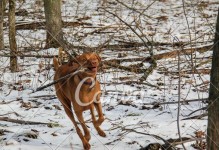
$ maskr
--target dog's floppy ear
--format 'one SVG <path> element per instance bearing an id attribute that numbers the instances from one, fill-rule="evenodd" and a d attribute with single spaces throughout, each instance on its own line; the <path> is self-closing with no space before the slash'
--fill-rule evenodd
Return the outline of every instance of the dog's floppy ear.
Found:
<path id="1" fill-rule="evenodd" d="M 78 58 L 77 57 L 79 56 L 75 57 L 71 58 L 71 59 L 68 64 L 70 66 L 75 66 L 73 65 L 78 64 Z"/>
<path id="2" fill-rule="evenodd" d="M 57 71 L 60 65 L 57 58 L 55 56 L 53 59 L 54 70 Z"/>
<path id="3" fill-rule="evenodd" d="M 72 58 L 71 57 L 71 62 L 74 63 L 78 63 L 79 61 L 79 56 L 77 56 Z"/>

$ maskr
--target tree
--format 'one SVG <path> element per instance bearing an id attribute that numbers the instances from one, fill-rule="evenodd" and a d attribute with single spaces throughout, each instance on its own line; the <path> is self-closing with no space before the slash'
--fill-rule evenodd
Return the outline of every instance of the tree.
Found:
<path id="1" fill-rule="evenodd" d="M 15 21 L 15 4 L 16 6 L 15 0 L 9 0 L 9 11 L 8 15 L 9 21 L 9 40 L 11 57 L 10 58 L 10 68 L 11 72 L 16 72 L 18 70 L 17 65 L 17 58 L 16 53 L 17 55 L 17 48 L 16 39 L 15 35 L 16 37 Z"/>
<path id="2" fill-rule="evenodd" d="M 212 64 L 210 81 L 209 98 L 208 115 L 208 119 L 207 138 L 207 149 L 210 150 L 218 150 L 219 148 L 219 10 L 218 8 L 218 13 L 216 26 L 216 30 L 214 43 L 213 52 Z"/>
<path id="3" fill-rule="evenodd" d="M 58 47 L 62 46 L 64 42 L 63 37 L 62 25 L 61 12 L 61 0 L 44 0 L 44 7 L 46 22 L 47 37 L 46 38 L 46 48 L 53 47 Z"/>
<path id="4" fill-rule="evenodd" d="M 0 3 L 0 49 L 4 49 L 4 39 L 3 28 L 4 16 L 4 12 L 6 1 L 7 0 L 1 0 Z"/>

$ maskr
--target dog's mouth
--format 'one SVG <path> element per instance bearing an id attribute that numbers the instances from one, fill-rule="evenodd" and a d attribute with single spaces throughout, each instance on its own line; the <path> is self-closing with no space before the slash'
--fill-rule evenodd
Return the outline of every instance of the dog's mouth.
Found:
<path id="1" fill-rule="evenodd" d="M 88 70 L 93 72 L 97 72 L 97 67 L 95 66 L 91 67 L 86 68 L 88 69 Z"/>

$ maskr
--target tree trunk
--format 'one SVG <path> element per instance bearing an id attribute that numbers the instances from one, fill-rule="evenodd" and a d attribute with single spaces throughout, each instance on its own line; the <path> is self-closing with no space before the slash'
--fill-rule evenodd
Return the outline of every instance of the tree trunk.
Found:
<path id="1" fill-rule="evenodd" d="M 46 48 L 53 47 L 59 47 L 63 45 L 64 44 L 62 28 L 61 11 L 61 0 L 44 0 L 44 7 L 46 22 L 47 37 L 46 38 Z"/>
<path id="2" fill-rule="evenodd" d="M 218 8 L 218 13 L 216 26 L 216 30 L 214 43 L 213 52 L 212 64 L 210 81 L 209 98 L 208 115 L 208 119 L 207 138 L 207 149 L 210 150 L 218 150 L 219 148 L 219 10 Z"/>
<path id="3" fill-rule="evenodd" d="M 3 28 L 4 16 L 4 12 L 6 0 L 1 0 L 0 3 L 0 50 L 3 49 L 4 49 L 4 35 Z"/>
<path id="4" fill-rule="evenodd" d="M 17 55 L 16 57 L 17 52 L 16 37 L 15 39 L 16 34 L 15 25 L 15 0 L 9 0 L 9 17 L 8 15 L 9 19 L 9 41 L 11 53 L 10 62 L 10 68 L 11 72 L 16 72 L 18 70 L 17 65 Z"/>

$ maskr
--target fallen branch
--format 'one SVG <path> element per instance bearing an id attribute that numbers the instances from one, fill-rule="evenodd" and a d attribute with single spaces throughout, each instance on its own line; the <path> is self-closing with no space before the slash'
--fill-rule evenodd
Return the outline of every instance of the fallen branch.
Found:
<path id="1" fill-rule="evenodd" d="M 170 104 L 174 104 L 178 103 L 178 101 L 175 101 L 171 102 L 156 102 L 148 103 L 144 103 L 144 105 L 161 105 Z M 180 101 L 180 103 L 188 104 L 190 102 L 204 101 L 208 101 L 208 98 L 203 98 L 205 99 L 200 99 L 186 100 Z"/>
<path id="2" fill-rule="evenodd" d="M 17 57 L 53 58 L 59 55 L 25 55 L 25 54 L 17 54 L 15 56 L 17 56 Z M 12 55 L 9 54 L 0 54 L 1 57 L 11 57 Z M 13 56 L 14 56 L 14 55 Z"/>
<path id="3" fill-rule="evenodd" d="M 172 139 L 166 140 L 170 143 L 168 145 L 164 144 L 160 145 L 162 144 L 156 143 L 152 143 L 145 147 L 140 149 L 141 150 L 147 150 L 151 148 L 152 149 L 155 147 L 161 148 L 167 150 L 167 149 L 169 150 L 173 150 L 171 149 L 170 149 L 169 145 L 176 146 L 181 144 L 184 143 L 196 141 L 203 140 L 207 138 L 195 138 L 191 139 L 191 138 L 184 137 L 183 136 L 182 141 L 179 139 Z M 153 149 L 156 150 L 158 149 Z"/>
<path id="4" fill-rule="evenodd" d="M 135 84 L 142 84 L 148 86 L 154 87 L 160 89 L 159 86 L 158 86 L 148 83 L 136 81 L 127 81 L 123 82 L 112 82 L 112 84 L 124 84 L 128 85 Z"/>
<path id="5" fill-rule="evenodd" d="M 41 29 L 45 29 L 45 22 L 31 22 L 33 23 L 28 23 L 16 24 L 16 30 L 32 30 Z M 78 22 L 78 21 L 76 22 L 63 22 L 63 27 L 65 28 L 70 26 L 72 27 L 85 26 L 83 25 L 90 26 L 93 24 L 82 22 Z"/>
<path id="6" fill-rule="evenodd" d="M 207 110 L 207 107 L 203 107 L 201 108 L 196 110 L 187 115 L 188 116 L 189 116 L 193 114 L 198 111 L 203 110 Z"/>
<path id="7" fill-rule="evenodd" d="M 161 140 L 166 144 L 164 144 L 166 148 L 170 148 L 175 149 L 172 144 L 172 143 L 169 142 L 163 138 L 157 135 L 151 134 L 146 133 L 137 131 L 133 129 L 122 129 L 130 132 L 134 132 L 140 134 L 151 136 L 159 140 Z"/>
<path id="8" fill-rule="evenodd" d="M 213 47 L 213 45 L 208 45 L 210 46 L 205 46 L 197 48 L 193 48 L 192 50 L 192 48 L 180 50 L 180 51 L 181 55 L 187 55 L 192 53 L 196 51 L 200 52 L 201 53 L 212 49 Z M 173 58 L 177 56 L 177 53 L 179 50 L 174 50 L 174 51 L 163 53 L 155 55 L 154 54 L 154 59 L 158 60 L 170 58 Z M 151 57 L 145 57 L 147 58 L 142 57 L 144 58 L 130 58 L 116 59 L 106 60 L 110 62 L 115 61 L 123 62 L 132 61 L 138 61 L 147 62 L 151 61 Z M 206 62 L 203 63 L 207 63 L 211 60 L 207 60 Z"/>
<path id="9" fill-rule="evenodd" d="M 37 99 L 42 98 L 46 98 L 44 97 L 49 98 L 56 98 L 56 96 L 54 95 L 36 95 L 38 96 L 33 96 L 29 98 L 35 98 Z"/>
<path id="10" fill-rule="evenodd" d="M 21 115 L 15 112 L 8 112 L 10 113 L 0 114 L 0 116 L 5 116 L 11 114 L 15 114 L 17 116 L 21 116 Z"/>
<path id="11" fill-rule="evenodd" d="M 127 71 L 138 73 L 142 73 L 145 72 L 145 69 L 139 69 L 141 68 L 138 69 L 131 67 L 122 66 L 114 61 L 104 61 L 103 64 L 105 64 L 115 68 L 121 69 Z"/>
<path id="12" fill-rule="evenodd" d="M 206 113 L 203 113 L 203 114 L 190 117 L 182 119 L 183 120 L 197 119 L 202 119 L 202 118 L 207 116 L 208 115 L 207 111 Z"/>
<path id="13" fill-rule="evenodd" d="M 4 101 L 0 102 L 0 104 L 7 104 L 11 103 L 15 101 L 18 101 L 18 99 L 14 100 L 8 101 L 7 102 L 3 100 Z"/>
<path id="14" fill-rule="evenodd" d="M 0 121 L 4 121 L 9 122 L 21 124 L 37 125 L 41 124 L 48 125 L 49 123 L 38 122 L 28 121 L 23 120 L 13 119 L 6 117 L 0 117 Z"/>
<path id="15" fill-rule="evenodd" d="M 210 71 L 212 70 L 208 69 L 197 69 L 193 70 L 190 70 L 180 71 L 181 74 L 210 74 Z M 176 75 L 180 73 L 177 71 L 173 72 L 167 71 L 158 71 L 158 73 L 163 74 L 176 74 Z"/>

